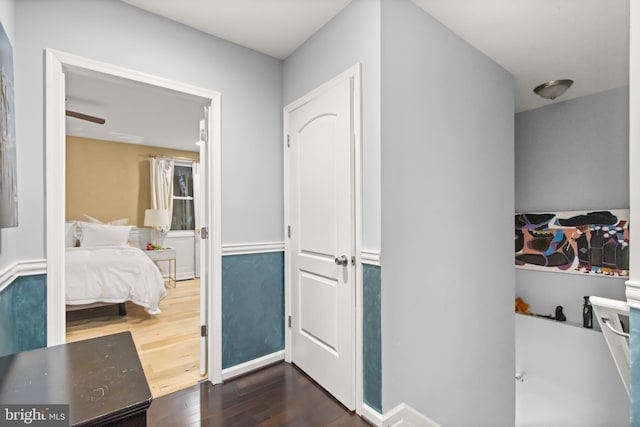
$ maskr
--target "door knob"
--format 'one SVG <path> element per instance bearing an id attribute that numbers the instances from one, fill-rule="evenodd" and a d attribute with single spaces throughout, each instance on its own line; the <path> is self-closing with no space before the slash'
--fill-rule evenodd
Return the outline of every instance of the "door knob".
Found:
<path id="1" fill-rule="evenodd" d="M 347 266 L 349 261 L 346 255 L 341 255 L 343 256 L 337 257 L 334 260 L 334 261 L 336 265 Z"/>

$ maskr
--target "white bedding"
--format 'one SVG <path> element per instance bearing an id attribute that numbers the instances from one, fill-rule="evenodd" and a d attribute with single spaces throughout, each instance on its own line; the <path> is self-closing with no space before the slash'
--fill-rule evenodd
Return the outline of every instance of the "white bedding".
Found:
<path id="1" fill-rule="evenodd" d="M 164 280 L 159 270 L 153 262 L 139 249 L 127 246 L 96 246 L 66 248 L 66 303 L 72 305 L 89 304 L 98 302 L 113 303 L 120 303 L 129 301 L 146 308 L 150 314 L 160 313 L 159 302 L 167 293 L 164 284 Z"/>

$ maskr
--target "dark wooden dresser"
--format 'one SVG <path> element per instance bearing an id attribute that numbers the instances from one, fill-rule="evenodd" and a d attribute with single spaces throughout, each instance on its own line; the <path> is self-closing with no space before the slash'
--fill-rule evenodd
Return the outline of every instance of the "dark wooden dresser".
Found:
<path id="1" fill-rule="evenodd" d="M 146 412 L 153 399 L 130 333 L 124 332 L 98 338 L 29 351 L 0 358 L 0 404 L 32 404 L 36 405 L 49 404 L 69 404 L 69 421 L 71 426 L 146 426 Z"/>

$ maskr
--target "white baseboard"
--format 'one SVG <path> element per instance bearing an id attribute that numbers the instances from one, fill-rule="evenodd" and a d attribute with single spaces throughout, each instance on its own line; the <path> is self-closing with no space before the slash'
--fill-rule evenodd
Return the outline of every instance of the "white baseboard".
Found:
<path id="1" fill-rule="evenodd" d="M 374 409 L 369 406 L 365 403 L 362 404 L 361 412 L 360 416 L 363 418 L 375 427 L 384 427 L 384 416 Z"/>
<path id="2" fill-rule="evenodd" d="M 285 351 L 283 350 L 277 352 L 231 367 L 222 370 L 222 380 L 224 381 L 239 376 L 275 363 L 284 360 L 284 355 Z"/>
<path id="3" fill-rule="evenodd" d="M 0 272 L 0 292 L 1 292 L 19 277 L 24 276 L 46 274 L 47 270 L 47 264 L 46 260 L 28 260 L 24 261 L 18 261 L 10 265 Z"/>
<path id="4" fill-rule="evenodd" d="M 383 427 L 442 427 L 438 424 L 406 404 L 402 403 L 384 415 Z"/>

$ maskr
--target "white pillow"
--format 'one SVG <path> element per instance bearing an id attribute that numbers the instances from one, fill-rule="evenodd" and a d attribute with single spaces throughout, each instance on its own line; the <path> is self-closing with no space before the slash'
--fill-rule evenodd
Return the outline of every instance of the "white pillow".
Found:
<path id="1" fill-rule="evenodd" d="M 107 222 L 106 223 L 98 219 L 93 217 L 86 214 L 83 214 L 83 216 L 86 220 L 87 222 L 100 224 L 117 225 L 127 225 L 129 220 L 128 218 L 123 218 L 114 220 Z"/>
<path id="2" fill-rule="evenodd" d="M 128 218 L 120 218 L 122 219 L 113 220 L 108 222 L 109 225 L 127 225 L 129 220 Z"/>
<path id="3" fill-rule="evenodd" d="M 77 222 L 81 230 L 80 246 L 123 246 L 127 244 L 128 237 L 132 226 L 121 226 L 81 222 Z"/>
<path id="4" fill-rule="evenodd" d="M 75 221 L 69 221 L 65 222 L 65 247 L 75 247 L 76 243 L 76 234 L 77 222 Z"/>
<path id="5" fill-rule="evenodd" d="M 86 214 L 83 214 L 83 216 L 87 222 L 100 224 L 104 224 L 104 222 L 98 219 L 93 217 Z"/>

